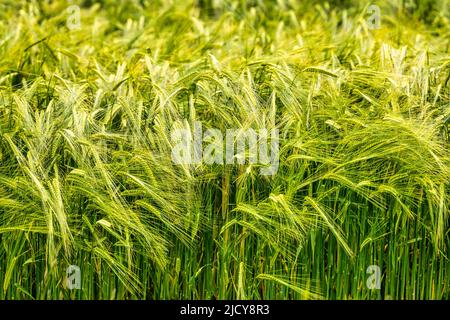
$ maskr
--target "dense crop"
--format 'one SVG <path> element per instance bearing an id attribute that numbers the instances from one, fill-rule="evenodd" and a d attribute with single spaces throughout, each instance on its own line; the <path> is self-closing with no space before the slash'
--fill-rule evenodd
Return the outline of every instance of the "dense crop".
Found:
<path id="1" fill-rule="evenodd" d="M 448 1 L 373 1 L 380 8 L 380 28 L 371 28 L 367 9 L 370 4 L 363 1 L 340 1 L 330 4 L 320 1 L 112 1 L 0 1 L 0 299 L 143 299 L 450 299 L 449 183 L 450 179 L 449 133 L 450 109 L 450 26 Z M 175 164 L 171 157 L 173 127 L 192 128 L 195 122 L 224 131 L 231 128 L 279 130 L 279 168 L 273 176 L 260 175 L 260 164 Z M 81 289 L 70 290 L 64 282 L 69 264 L 81 267 Z M 380 289 L 367 287 L 369 265 L 380 268 Z M 80 9 L 80 23 L 73 19 L 73 5 Z"/>

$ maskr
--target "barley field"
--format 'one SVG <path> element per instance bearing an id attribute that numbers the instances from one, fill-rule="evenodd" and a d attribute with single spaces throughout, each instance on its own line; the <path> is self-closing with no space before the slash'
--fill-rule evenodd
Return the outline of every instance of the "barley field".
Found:
<path id="1" fill-rule="evenodd" d="M 450 133 L 450 2 L 446 0 L 339 1 L 253 0 L 126 0 L 122 1 L 0 0 L 0 299 L 293 299 L 450 299 Z M 250 147 L 236 152 L 229 163 L 213 162 L 201 157 L 186 164 L 174 161 L 174 130 L 182 129 L 179 139 L 194 137 L 195 124 L 224 133 L 215 154 L 220 160 L 222 147 L 239 143 L 239 135 L 225 141 L 227 129 L 267 131 L 269 148 L 276 146 L 273 174 L 262 174 L 266 165 L 249 159 L 254 154 Z M 207 136 L 200 135 L 201 155 L 212 145 Z"/>

